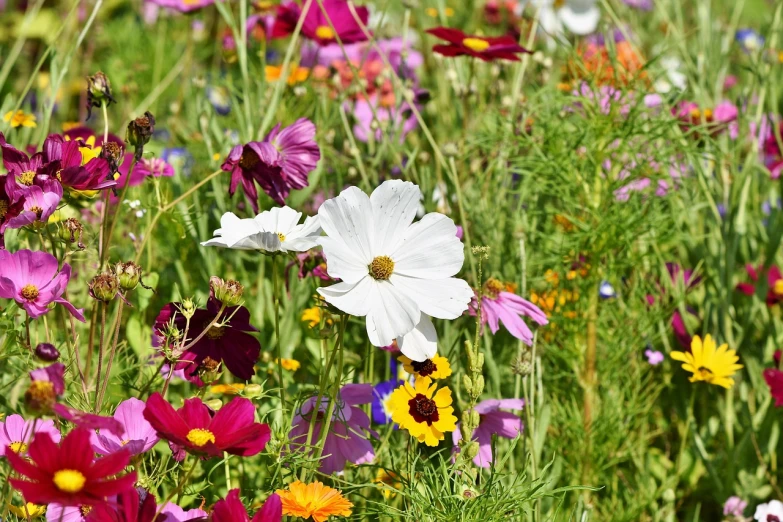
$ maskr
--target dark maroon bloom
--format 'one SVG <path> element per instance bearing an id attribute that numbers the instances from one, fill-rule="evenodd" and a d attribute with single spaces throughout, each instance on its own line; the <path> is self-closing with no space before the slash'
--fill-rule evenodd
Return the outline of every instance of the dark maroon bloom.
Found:
<path id="1" fill-rule="evenodd" d="M 367 34 L 362 27 L 366 28 L 369 20 L 369 12 L 367 8 L 358 6 L 354 7 L 356 18 L 346 0 L 323 0 L 321 9 L 320 2 L 312 2 L 308 11 L 304 15 L 300 6 L 295 2 L 288 2 L 278 7 L 277 15 L 272 30 L 272 38 L 279 38 L 287 36 L 293 32 L 300 18 L 304 16 L 301 32 L 302 36 L 315 42 L 322 47 L 339 41 L 344 44 L 349 44 L 368 40 Z M 357 23 L 357 17 L 362 23 Z"/>
<path id="2" fill-rule="evenodd" d="M 307 118 L 300 118 L 291 125 L 281 130 L 280 123 L 268 134 L 262 142 L 250 142 L 245 145 L 237 145 L 232 150 L 222 166 L 222 170 L 233 173 L 228 194 L 233 195 L 240 182 L 255 211 L 258 212 L 258 195 L 254 182 L 258 183 L 265 192 L 280 205 L 284 205 L 291 189 L 301 189 L 308 186 L 308 175 L 316 166 L 320 157 L 320 150 L 315 140 L 316 126 Z"/>
<path id="3" fill-rule="evenodd" d="M 783 275 L 777 265 L 771 265 L 766 275 L 766 290 L 765 303 L 770 307 L 783 302 Z M 735 289 L 746 295 L 750 296 L 754 295 L 760 286 L 759 279 L 764 274 L 763 265 L 755 269 L 751 264 L 747 264 L 745 268 L 753 283 L 738 283 Z"/>
<path id="4" fill-rule="evenodd" d="M 261 347 L 259 341 L 247 332 L 258 331 L 250 323 L 250 312 L 244 307 L 225 308 L 219 320 L 202 337 L 201 335 L 218 314 L 222 305 L 213 297 L 209 297 L 206 309 L 197 309 L 190 321 L 186 343 L 201 336 L 195 344 L 184 352 L 175 366 L 175 370 L 183 370 L 191 382 L 198 383 L 197 371 L 206 358 L 223 363 L 230 372 L 240 379 L 249 380 L 254 374 L 254 365 L 258 360 Z M 161 310 L 155 322 L 156 338 L 154 342 L 159 345 L 169 322 L 173 320 L 173 324 L 183 335 L 187 323 L 186 319 L 179 310 L 180 303 L 170 303 Z"/>
<path id="5" fill-rule="evenodd" d="M 15 187 L 15 181 L 12 176 L 2 175 L 0 178 L 0 249 L 4 246 L 3 236 L 5 231 L 8 227 L 10 222 L 24 211 L 24 197 L 14 201 L 11 197 L 6 189 L 6 184 L 10 181 Z"/>
<path id="6" fill-rule="evenodd" d="M 40 152 L 29 156 L 6 142 L 4 135 L 0 132 L 0 149 L 2 153 L 4 167 L 8 173 L 4 180 L 4 192 L 11 201 L 15 202 L 24 197 L 29 187 L 35 184 L 41 186 L 49 179 L 43 171 L 45 161 L 43 156 Z"/>
<path id="7" fill-rule="evenodd" d="M 252 456 L 262 452 L 270 438 L 270 429 L 268 425 L 255 422 L 254 417 L 255 408 L 250 400 L 238 396 L 215 413 L 198 398 L 187 399 L 182 408 L 176 410 L 157 392 L 147 400 L 144 416 L 156 431 L 160 437 L 169 441 L 177 459 L 180 454 L 179 447 L 190 453 L 208 457 L 222 456 L 223 452 L 241 456 Z"/>
<path id="8" fill-rule="evenodd" d="M 6 456 L 13 470 L 24 479 L 10 478 L 11 486 L 21 492 L 27 502 L 42 504 L 56 503 L 66 506 L 100 505 L 105 502 L 107 497 L 119 494 L 133 487 L 136 477 L 135 471 L 118 478 L 109 478 L 120 473 L 129 464 L 130 454 L 125 450 L 96 460 L 90 444 L 90 431 L 78 428 L 69 433 L 62 441 L 59 448 L 52 440 L 48 433 L 43 432 L 36 435 L 29 447 L 30 462 L 13 452 L 7 452 Z"/>
<path id="9" fill-rule="evenodd" d="M 141 489 L 141 493 L 135 488 L 131 488 L 126 491 L 120 493 L 114 501 L 97 506 L 91 511 L 85 520 L 88 522 L 152 522 L 156 520 L 157 506 L 155 496 Z M 163 519 L 167 520 L 164 514 Z M 161 520 L 159 516 L 157 520 Z"/>
<path id="10" fill-rule="evenodd" d="M 327 273 L 326 259 L 321 251 L 309 251 L 296 254 L 295 259 L 286 266 L 286 283 L 288 280 L 287 274 L 293 266 L 298 266 L 298 278 L 301 280 L 311 275 L 327 282 L 334 281 Z"/>
<path id="11" fill-rule="evenodd" d="M 98 156 L 85 142 L 74 140 L 67 140 L 59 135 L 49 135 L 44 144 L 44 157 L 46 164 L 45 172 L 59 181 L 63 186 L 75 191 L 92 191 L 115 187 L 116 182 L 111 175 L 111 168 L 107 160 Z"/>
<path id="12" fill-rule="evenodd" d="M 783 371 L 776 368 L 768 368 L 764 370 L 763 375 L 766 382 L 770 389 L 771 396 L 775 399 L 775 406 L 779 407 L 783 406 Z"/>
<path id="13" fill-rule="evenodd" d="M 53 344 L 49 343 L 39 343 L 35 349 L 35 355 L 41 360 L 49 362 L 55 362 L 60 356 L 60 352 Z"/>
<path id="14" fill-rule="evenodd" d="M 452 28 L 439 27 L 427 30 L 427 33 L 450 43 L 446 45 L 440 44 L 433 46 L 433 51 L 448 57 L 467 55 L 486 61 L 491 61 L 499 59 L 514 61 L 519 61 L 518 54 L 531 52 L 520 46 L 513 36 L 506 35 L 498 37 L 486 37 L 466 34 L 460 30 Z"/>
<path id="15" fill-rule="evenodd" d="M 228 494 L 225 499 L 219 501 L 215 504 L 212 516 L 212 522 L 279 522 L 282 517 L 282 503 L 280 498 L 276 493 L 268 497 L 261 509 L 255 515 L 251 520 L 245 509 L 239 497 L 239 489 L 233 489 Z"/>

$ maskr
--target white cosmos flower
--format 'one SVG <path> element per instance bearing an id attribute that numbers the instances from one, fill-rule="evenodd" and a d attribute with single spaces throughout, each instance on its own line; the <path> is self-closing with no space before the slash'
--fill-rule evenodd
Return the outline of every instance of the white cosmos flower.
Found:
<path id="1" fill-rule="evenodd" d="M 374 346 L 388 346 L 396 338 L 403 353 L 412 360 L 421 361 L 434 354 L 436 339 L 435 330 L 428 316 L 444 319 L 455 319 L 465 311 L 474 293 L 464 280 L 453 277 L 463 266 L 464 250 L 453 221 L 443 214 L 427 213 L 420 221 L 413 223 L 421 196 L 419 188 L 410 182 L 391 180 L 383 183 L 369 197 L 356 187 L 347 188 L 338 196 L 323 203 L 318 212 L 326 236 L 318 239 L 328 260 L 327 271 L 331 277 L 341 279 L 340 283 L 318 290 L 326 301 L 346 313 L 356 316 L 366 316 L 367 335 Z"/>
<path id="2" fill-rule="evenodd" d="M 269 252 L 301 252 L 309 250 L 317 245 L 317 239 L 321 233 L 318 216 L 306 218 L 303 224 L 298 224 L 302 214 L 287 206 L 267 210 L 253 218 L 241 219 L 232 213 L 225 213 L 221 218 L 221 228 L 214 231 L 214 238 L 200 244 L 204 246 L 218 246 L 235 249 L 250 250 L 259 250 Z"/>
<path id="3" fill-rule="evenodd" d="M 600 17 L 600 11 L 596 4 L 596 0 L 530 0 L 533 7 L 539 9 L 539 21 L 544 32 L 554 37 L 564 32 L 564 28 L 577 35 L 585 35 L 596 31 Z"/>
<path id="4" fill-rule="evenodd" d="M 757 506 L 754 516 L 755 521 L 766 522 L 773 520 L 783 520 L 783 503 L 777 500 L 773 500 L 768 503 Z"/>

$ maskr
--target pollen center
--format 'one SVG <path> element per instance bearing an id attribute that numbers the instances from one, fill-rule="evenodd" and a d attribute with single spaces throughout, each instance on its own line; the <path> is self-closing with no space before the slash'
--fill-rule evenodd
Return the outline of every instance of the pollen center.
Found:
<path id="1" fill-rule="evenodd" d="M 86 516 L 90 514 L 92 510 L 92 506 L 85 505 L 79 507 L 79 510 L 82 515 L 86 517 Z"/>
<path id="2" fill-rule="evenodd" d="M 27 452 L 28 446 L 28 445 L 23 442 L 19 441 L 14 441 L 16 442 L 12 442 L 9 446 L 11 450 L 15 453 L 19 454 L 21 453 L 23 454 Z"/>
<path id="3" fill-rule="evenodd" d="M 36 214 L 39 219 L 41 218 L 43 211 L 42 207 L 38 206 L 34 206 L 30 208 L 30 211 Z"/>
<path id="4" fill-rule="evenodd" d="M 566 0 L 555 0 L 553 4 L 554 9 L 556 9 L 556 10 L 561 8 L 566 4 Z"/>
<path id="5" fill-rule="evenodd" d="M 21 289 L 20 294 L 23 298 L 29 301 L 34 301 L 39 295 L 39 291 L 36 286 L 31 284 L 27 284 Z"/>
<path id="6" fill-rule="evenodd" d="M 286 236 L 283 234 L 279 232 L 278 231 L 277 235 L 280 241 L 280 242 L 284 242 L 286 240 Z"/>
<path id="7" fill-rule="evenodd" d="M 76 493 L 82 490 L 86 481 L 86 477 L 81 472 L 76 470 L 64 469 L 65 470 L 60 470 L 54 473 L 53 480 L 56 487 L 60 490 L 67 493 Z"/>
<path id="8" fill-rule="evenodd" d="M 490 47 L 490 43 L 485 40 L 478 38 L 474 38 L 471 37 L 463 39 L 462 44 L 472 50 L 478 52 L 482 52 L 486 50 Z"/>
<path id="9" fill-rule="evenodd" d="M 395 264 L 391 258 L 387 256 L 376 256 L 368 267 L 370 275 L 377 280 L 388 280 L 393 272 Z"/>
<path id="10" fill-rule="evenodd" d="M 485 290 L 489 297 L 496 298 L 501 291 L 505 290 L 505 286 L 499 279 L 491 278 L 486 281 L 485 286 Z"/>
<path id="11" fill-rule="evenodd" d="M 698 375 L 699 379 L 710 382 L 714 376 L 713 371 L 706 367 L 702 366 L 697 369 L 696 375 Z"/>
<path id="12" fill-rule="evenodd" d="M 187 440 L 197 447 L 202 447 L 210 442 L 215 444 L 215 438 L 213 433 L 208 430 L 202 429 L 191 429 L 187 435 Z"/>
<path id="13" fill-rule="evenodd" d="M 325 25 L 317 26 L 315 33 L 317 37 L 322 40 L 329 40 L 334 39 L 334 32 L 330 27 Z"/>
<path id="14" fill-rule="evenodd" d="M 434 400 L 428 398 L 424 395 L 419 393 L 413 398 L 408 401 L 409 407 L 409 412 L 416 422 L 421 423 L 426 422 L 429 426 L 434 422 L 438 421 L 439 417 L 437 405 Z"/>
<path id="15" fill-rule="evenodd" d="M 783 279 L 779 279 L 774 283 L 773 288 L 773 293 L 777 295 L 778 296 L 783 296 Z"/>
<path id="16" fill-rule="evenodd" d="M 0 219 L 2 219 L 7 214 L 9 206 L 7 201 L 0 201 Z"/>
<path id="17" fill-rule="evenodd" d="M 18 181 L 22 184 L 28 186 L 32 185 L 36 174 L 32 171 L 25 171 L 18 176 Z"/>
<path id="18" fill-rule="evenodd" d="M 246 149 L 241 156 L 239 162 L 240 167 L 245 170 L 251 169 L 258 164 L 260 160 L 257 154 L 251 150 Z"/>
<path id="19" fill-rule="evenodd" d="M 224 328 L 219 326 L 213 326 L 209 328 L 206 334 L 206 337 L 213 340 L 222 338 L 224 334 Z"/>
<path id="20" fill-rule="evenodd" d="M 427 359 L 422 362 L 412 361 L 411 365 L 416 373 L 417 373 L 422 377 L 426 377 L 432 374 L 437 370 L 437 366 L 431 359 Z"/>

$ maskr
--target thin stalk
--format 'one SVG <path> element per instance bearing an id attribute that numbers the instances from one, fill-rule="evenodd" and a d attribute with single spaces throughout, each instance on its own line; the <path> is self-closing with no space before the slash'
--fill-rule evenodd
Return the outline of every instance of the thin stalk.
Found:
<path id="1" fill-rule="evenodd" d="M 284 373 L 282 365 L 282 346 L 279 327 L 280 319 L 280 295 L 279 268 L 278 255 L 273 255 L 272 260 L 273 298 L 273 302 L 275 323 L 276 348 L 277 358 L 277 365 L 280 388 L 281 412 L 285 411 L 286 397 L 284 379 Z"/>
<path id="2" fill-rule="evenodd" d="M 97 411 L 100 411 L 102 403 L 108 385 L 112 365 L 116 352 L 121 324 L 122 322 L 122 316 L 124 305 L 124 300 L 120 298 L 119 302 L 116 323 L 116 327 L 114 333 L 114 337 L 107 365 L 105 374 L 98 398 L 98 402 Z"/>
<path id="3" fill-rule="evenodd" d="M 95 400 L 94 413 L 98 414 L 98 397 L 97 386 L 100 381 L 102 368 L 104 347 L 104 338 L 106 322 L 106 312 L 108 305 L 106 302 L 102 302 L 101 307 L 101 314 L 100 333 L 98 357 L 98 361 L 96 379 L 96 395 Z"/>

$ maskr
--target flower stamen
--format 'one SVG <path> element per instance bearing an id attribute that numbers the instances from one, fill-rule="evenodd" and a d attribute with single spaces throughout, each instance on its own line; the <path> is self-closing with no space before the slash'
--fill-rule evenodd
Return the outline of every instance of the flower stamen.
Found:
<path id="1" fill-rule="evenodd" d="M 395 266 L 394 261 L 388 256 L 376 256 L 368 267 L 370 275 L 377 280 L 388 280 L 392 274 Z"/>
<path id="2" fill-rule="evenodd" d="M 191 429 L 187 435 L 187 440 L 197 447 L 202 447 L 208 443 L 215 443 L 215 436 L 211 431 L 197 428 L 197 429 Z"/>
<path id="3" fill-rule="evenodd" d="M 20 293 L 21 297 L 22 297 L 28 301 L 34 301 L 39 295 L 39 291 L 36 286 L 31 284 L 27 284 L 21 289 Z"/>
<path id="4" fill-rule="evenodd" d="M 481 52 L 485 51 L 490 47 L 490 43 L 483 39 L 471 37 L 463 39 L 462 44 L 472 50 L 476 52 Z"/>
<path id="5" fill-rule="evenodd" d="M 53 480 L 56 487 L 60 490 L 67 493 L 76 493 L 82 490 L 86 482 L 86 478 L 80 471 L 68 469 L 63 469 L 54 473 Z"/>

